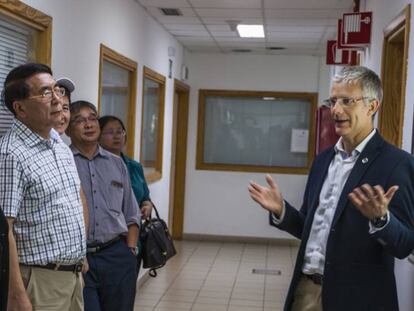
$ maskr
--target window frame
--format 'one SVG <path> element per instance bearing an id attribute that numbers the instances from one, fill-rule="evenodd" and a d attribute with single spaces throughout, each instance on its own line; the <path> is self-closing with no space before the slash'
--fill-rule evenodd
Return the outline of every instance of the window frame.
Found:
<path id="1" fill-rule="evenodd" d="M 129 88 L 128 115 L 127 123 L 125 125 L 128 136 L 126 144 L 126 153 L 129 157 L 134 158 L 135 138 L 136 110 L 137 84 L 137 73 L 138 63 L 126 57 L 101 43 L 100 45 L 99 75 L 98 100 L 98 113 L 101 114 L 102 88 L 103 62 L 107 61 L 128 71 L 129 73 Z"/>
<path id="2" fill-rule="evenodd" d="M 141 129 L 140 152 L 140 156 L 141 164 L 145 167 L 145 162 L 143 159 L 142 149 L 144 130 L 143 128 L 144 124 L 144 108 L 145 86 L 145 79 L 148 79 L 160 84 L 160 97 L 158 103 L 158 117 L 157 146 L 157 158 L 154 166 L 149 166 L 155 168 L 155 172 L 149 173 L 145 173 L 145 177 L 148 183 L 152 183 L 162 178 L 163 145 L 164 118 L 165 100 L 166 77 L 151 69 L 145 66 L 144 65 L 143 72 L 142 102 L 141 121 Z"/>
<path id="3" fill-rule="evenodd" d="M 227 171 L 236 172 L 262 172 L 288 174 L 308 174 L 315 154 L 315 138 L 316 122 L 315 118 L 316 114 L 318 97 L 318 93 L 296 92 L 281 92 L 259 91 L 225 90 L 218 90 L 200 89 L 199 92 L 198 115 L 197 136 L 196 167 L 197 170 Z M 310 123 L 308 143 L 307 162 L 306 167 L 290 167 L 274 166 L 250 165 L 230 164 L 208 163 L 204 163 L 204 148 L 205 126 L 205 104 L 207 96 L 238 97 L 271 97 L 289 99 L 305 99 L 310 101 Z"/>
<path id="4" fill-rule="evenodd" d="M 50 66 L 51 64 L 52 29 L 52 17 L 20 1 L 7 1 L 5 2 L 0 2 L 0 13 L 10 18 L 15 21 L 20 22 L 33 29 L 36 30 L 35 43 L 35 58 L 37 62 Z"/>

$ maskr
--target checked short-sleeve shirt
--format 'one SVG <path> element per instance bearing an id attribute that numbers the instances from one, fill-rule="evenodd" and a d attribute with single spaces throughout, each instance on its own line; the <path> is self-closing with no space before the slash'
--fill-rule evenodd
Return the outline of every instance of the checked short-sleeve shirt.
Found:
<path id="1" fill-rule="evenodd" d="M 31 265 L 43 265 L 50 263 L 72 264 L 77 262 L 86 255 L 86 242 L 82 204 L 80 197 L 80 182 L 72 154 L 68 146 L 58 137 L 52 134 L 49 140 L 44 139 L 32 131 L 22 123 L 15 119 L 11 129 L 0 140 L 0 206 L 7 217 L 15 218 L 14 231 L 19 259 L 20 263 Z"/>

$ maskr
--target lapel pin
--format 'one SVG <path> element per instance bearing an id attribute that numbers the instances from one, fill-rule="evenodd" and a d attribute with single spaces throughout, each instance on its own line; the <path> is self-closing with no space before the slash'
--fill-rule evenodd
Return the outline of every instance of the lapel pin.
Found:
<path id="1" fill-rule="evenodd" d="M 362 159 L 362 163 L 365 164 L 368 162 L 368 157 L 367 159 L 366 157 Z"/>

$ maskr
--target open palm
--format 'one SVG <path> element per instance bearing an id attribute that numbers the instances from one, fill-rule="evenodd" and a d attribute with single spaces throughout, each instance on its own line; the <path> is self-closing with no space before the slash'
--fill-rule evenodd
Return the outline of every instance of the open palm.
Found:
<path id="1" fill-rule="evenodd" d="M 252 199 L 259 204 L 265 209 L 274 213 L 278 216 L 281 214 L 283 206 L 283 199 L 278 187 L 276 183 L 275 183 L 270 175 L 266 175 L 266 180 L 269 186 L 267 187 L 260 185 L 255 182 L 251 181 L 248 187 L 249 193 Z"/>

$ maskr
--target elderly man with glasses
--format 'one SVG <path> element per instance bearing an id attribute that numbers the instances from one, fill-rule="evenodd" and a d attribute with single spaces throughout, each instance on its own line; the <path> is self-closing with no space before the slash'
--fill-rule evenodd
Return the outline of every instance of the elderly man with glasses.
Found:
<path id="1" fill-rule="evenodd" d="M 3 98 L 5 104 L 15 117 L 12 127 L 0 140 L 0 205 L 7 219 L 9 227 L 10 261 L 10 281 L 8 310 L 83 310 L 82 285 L 82 261 L 86 254 L 86 242 L 83 206 L 80 197 L 80 183 L 73 156 L 69 148 L 52 128 L 61 119 L 62 109 L 61 99 L 65 94 L 65 90 L 57 86 L 48 66 L 41 64 L 26 64 L 15 68 L 9 73 L 5 80 Z"/>
<path id="2" fill-rule="evenodd" d="M 71 118 L 66 132 L 71 139 L 72 143 L 71 148 L 74 156 L 89 210 L 89 227 L 87 241 L 87 260 L 89 264 L 89 271 L 84 275 L 85 283 L 84 294 L 85 310 L 94 311 L 128 311 L 133 310 L 134 304 L 136 284 L 136 264 L 137 246 L 140 218 L 138 204 L 133 193 L 127 169 L 121 158 L 102 148 L 98 142 L 100 130 L 96 108 L 92 103 L 85 101 L 76 101 L 71 104 L 70 108 Z"/>
<path id="3" fill-rule="evenodd" d="M 372 71 L 364 67 L 346 67 L 334 77 L 330 97 L 325 103 L 330 107 L 336 133 L 340 136 L 337 143 L 315 159 L 310 172 L 301 209 L 297 210 L 284 199 L 276 184 L 270 176 L 266 176 L 268 188 L 251 181 L 249 187 L 250 197 L 270 212 L 270 224 L 291 234 L 301 240 L 291 285 L 287 296 L 284 310 L 303 311 L 338 311 L 399 310 L 394 272 L 394 258 L 406 258 L 414 248 L 414 157 L 386 142 L 374 127 L 373 120 L 382 100 L 382 89 L 379 77 Z"/>

